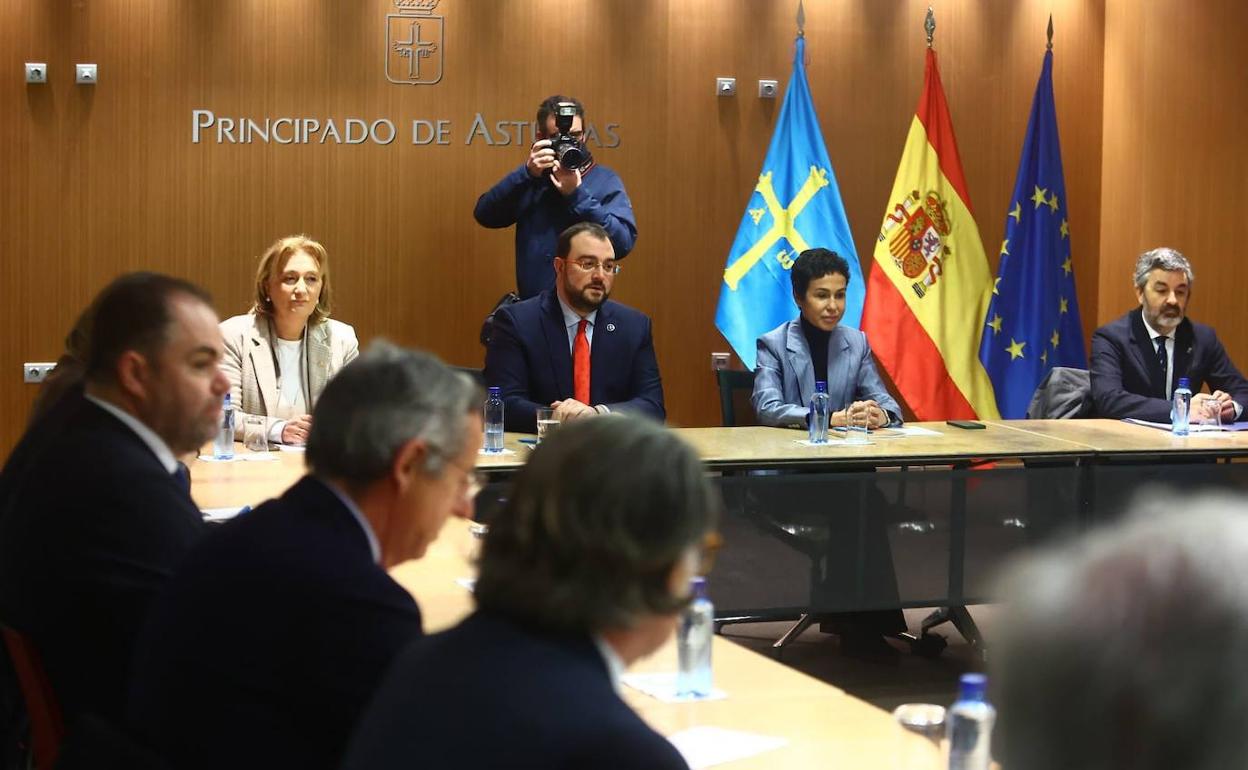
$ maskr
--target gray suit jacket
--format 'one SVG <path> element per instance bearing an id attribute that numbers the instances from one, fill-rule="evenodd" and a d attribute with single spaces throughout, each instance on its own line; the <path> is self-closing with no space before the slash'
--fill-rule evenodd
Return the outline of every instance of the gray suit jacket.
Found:
<path id="1" fill-rule="evenodd" d="M 278 391 L 268 324 L 253 313 L 228 318 L 220 324 L 225 352 L 221 367 L 231 381 L 231 402 L 238 411 L 235 422 L 237 439 L 243 436 L 244 417 L 250 415 L 266 416 L 266 434 L 279 419 L 271 414 L 276 411 Z M 329 379 L 359 354 L 359 344 L 352 326 L 333 320 L 309 327 L 307 336 L 309 413 L 315 404 Z"/>
<path id="2" fill-rule="evenodd" d="M 760 422 L 768 426 L 805 428 L 810 399 L 814 395 L 816 378 L 813 371 L 810 349 L 801 328 L 800 319 L 782 325 L 758 338 L 754 387 L 751 402 Z M 901 425 L 901 408 L 888 392 L 879 376 L 865 334 L 852 328 L 836 326 L 829 339 L 828 362 L 828 388 L 832 411 L 844 409 L 854 401 L 873 399 L 888 413 L 891 425 Z"/>

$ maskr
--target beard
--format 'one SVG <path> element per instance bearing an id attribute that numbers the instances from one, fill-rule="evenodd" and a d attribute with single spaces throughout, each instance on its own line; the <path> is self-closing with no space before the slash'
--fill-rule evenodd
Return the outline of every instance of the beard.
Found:
<path id="1" fill-rule="evenodd" d="M 579 312 L 588 313 L 598 309 L 609 297 L 609 291 L 604 283 L 595 284 L 591 282 L 579 291 L 575 290 L 570 284 L 565 283 L 565 291 L 569 305 Z M 600 290 L 600 294 L 592 291 L 594 289 Z"/>

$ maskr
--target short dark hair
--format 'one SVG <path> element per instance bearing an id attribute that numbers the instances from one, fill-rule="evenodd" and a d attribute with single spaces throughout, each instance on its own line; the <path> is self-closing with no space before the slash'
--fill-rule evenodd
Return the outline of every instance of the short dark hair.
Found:
<path id="1" fill-rule="evenodd" d="M 468 414 L 476 411 L 482 400 L 481 389 L 468 376 L 453 370 L 431 354 L 401 348 L 378 339 L 360 356 L 333 376 L 316 403 L 305 457 L 308 467 L 315 473 L 356 486 L 368 484 L 387 474 L 399 447 L 414 438 L 424 438 L 433 450 L 425 471 L 434 472 L 462 450 Z"/>
<path id="2" fill-rule="evenodd" d="M 585 633 L 627 627 L 646 615 L 676 612 L 685 601 L 672 595 L 669 582 L 672 571 L 690 547 L 698 545 L 714 525 L 719 509 L 718 495 L 710 485 L 695 451 L 668 430 L 648 420 L 609 415 L 568 423 L 540 445 L 518 475 L 505 508 L 493 520 L 482 550 L 474 594 L 479 607 L 549 631 Z"/>
<path id="3" fill-rule="evenodd" d="M 609 241 L 610 237 L 607 231 L 599 224 L 587 221 L 583 221 L 572 225 L 560 233 L 557 242 L 555 257 L 566 258 L 570 253 L 572 239 L 579 234 L 588 233 L 597 239 Z"/>
<path id="4" fill-rule="evenodd" d="M 577 116 L 584 118 L 584 109 L 582 103 L 574 97 L 568 97 L 556 94 L 545 99 L 540 105 L 537 111 L 537 126 L 539 131 L 544 132 L 546 128 L 547 119 L 555 113 L 556 106 L 562 102 L 568 102 L 574 105 Z"/>
<path id="5" fill-rule="evenodd" d="M 804 298 L 811 281 L 830 274 L 839 274 L 845 277 L 847 286 L 850 280 L 850 270 L 848 262 L 836 252 L 823 248 L 811 248 L 802 252 L 794 263 L 790 271 L 793 294 L 799 300 Z"/>
<path id="6" fill-rule="evenodd" d="M 150 358 L 168 341 L 172 324 L 171 301 L 178 296 L 189 297 L 211 307 L 211 296 L 203 289 L 187 281 L 152 272 L 135 272 L 120 276 L 112 282 L 93 300 L 94 312 L 87 342 L 85 375 L 88 380 L 99 383 L 115 381 L 117 361 L 125 351 L 135 350 Z"/>

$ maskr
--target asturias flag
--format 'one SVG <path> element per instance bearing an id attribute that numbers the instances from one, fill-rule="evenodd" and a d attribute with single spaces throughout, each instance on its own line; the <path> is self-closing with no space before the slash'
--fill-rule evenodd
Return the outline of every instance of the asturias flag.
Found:
<path id="1" fill-rule="evenodd" d="M 794 68 L 764 164 L 727 260 L 716 317 L 716 325 L 748 368 L 754 369 L 757 337 L 796 317 L 789 272 L 794 260 L 804 249 L 822 247 L 836 252 L 848 261 L 851 273 L 842 325 L 858 327 L 865 288 L 844 208 L 813 105 L 804 69 L 804 37 L 797 37 Z"/>
<path id="2" fill-rule="evenodd" d="M 923 89 L 907 139 L 874 254 L 862 324 L 877 358 L 918 420 L 998 417 L 992 385 L 978 357 L 982 324 L 992 285 L 991 275 L 974 218 L 934 51 L 928 48 Z"/>
<path id="3" fill-rule="evenodd" d="M 1036 387 L 1053 365 L 1087 368 L 1083 332 L 1078 309 L 1072 266 L 1064 180 L 1052 83 L 1052 51 L 1046 53 L 1036 89 L 1006 225 L 998 276 L 986 317 L 979 356 L 993 383 L 1000 414 L 1007 419 L 1023 419 Z"/>

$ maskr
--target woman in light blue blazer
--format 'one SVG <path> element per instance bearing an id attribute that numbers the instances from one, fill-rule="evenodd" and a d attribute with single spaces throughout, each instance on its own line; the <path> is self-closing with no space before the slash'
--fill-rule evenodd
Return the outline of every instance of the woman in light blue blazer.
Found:
<path id="1" fill-rule="evenodd" d="M 838 325 L 844 313 L 850 266 L 843 258 L 826 248 L 804 250 L 790 270 L 794 298 L 801 312 L 798 319 L 786 323 L 759 338 L 752 404 L 762 425 L 805 428 L 816 379 L 827 381 L 833 412 L 830 417 L 831 427 L 845 426 L 850 418 L 873 429 L 902 423 L 901 409 L 880 380 L 866 336 L 860 331 Z M 859 542 L 865 542 L 865 559 L 876 567 L 872 593 L 896 596 L 897 592 L 884 515 L 870 516 L 862 533 L 856 516 L 846 518 L 831 509 L 823 512 L 821 521 L 829 529 L 823 590 L 833 594 L 860 579 L 854 572 L 859 555 Z M 899 609 L 815 614 L 821 631 L 839 634 L 842 653 L 872 661 L 889 661 L 899 653 L 883 639 L 906 631 L 905 618 Z M 808 500 L 787 500 L 782 497 L 771 501 L 776 510 L 803 510 Z M 872 508 L 887 505 L 872 487 Z"/>
<path id="2" fill-rule="evenodd" d="M 816 380 L 826 380 L 833 410 L 831 427 L 845 426 L 850 418 L 859 426 L 865 417 L 871 429 L 902 424 L 901 409 L 880 380 L 866 336 L 858 330 L 838 325 L 844 313 L 849 270 L 846 260 L 828 249 L 818 248 L 803 251 L 790 270 L 794 299 L 800 310 L 800 316 L 759 337 L 752 404 L 760 422 L 768 426 L 806 428 L 810 401 L 815 391 Z"/>

